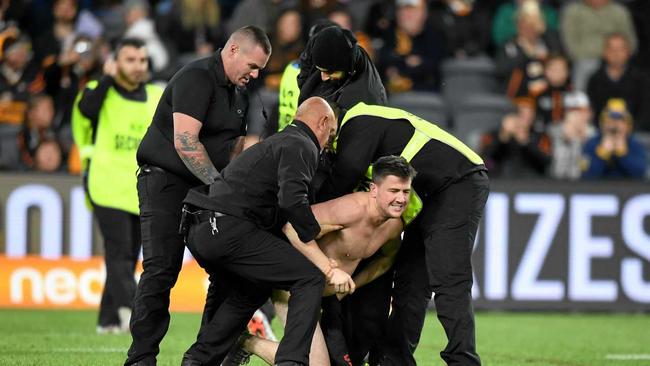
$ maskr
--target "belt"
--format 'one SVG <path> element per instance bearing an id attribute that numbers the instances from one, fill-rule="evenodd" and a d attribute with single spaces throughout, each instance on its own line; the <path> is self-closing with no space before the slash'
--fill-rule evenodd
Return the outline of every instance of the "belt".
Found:
<path id="1" fill-rule="evenodd" d="M 167 171 L 162 168 L 153 165 L 145 164 L 139 167 L 140 172 L 148 174 L 151 173 L 167 173 L 165 172 Z"/>
<path id="2" fill-rule="evenodd" d="M 210 210 L 198 210 L 191 212 L 187 212 L 187 214 L 193 224 L 196 224 L 208 221 L 213 218 L 228 216 L 226 214 Z"/>

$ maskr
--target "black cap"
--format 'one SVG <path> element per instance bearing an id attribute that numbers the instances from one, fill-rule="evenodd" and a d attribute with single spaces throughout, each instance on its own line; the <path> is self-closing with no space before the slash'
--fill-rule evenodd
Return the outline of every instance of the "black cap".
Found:
<path id="1" fill-rule="evenodd" d="M 331 26 L 320 31 L 315 36 L 312 52 L 313 61 L 316 66 L 331 71 L 340 71 L 351 72 L 353 64 L 354 51 L 357 42 L 352 33 L 337 26 Z"/>

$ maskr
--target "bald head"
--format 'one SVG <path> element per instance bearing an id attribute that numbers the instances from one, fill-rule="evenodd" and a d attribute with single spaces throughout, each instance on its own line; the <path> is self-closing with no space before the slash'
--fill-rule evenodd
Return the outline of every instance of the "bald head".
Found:
<path id="1" fill-rule="evenodd" d="M 315 134 L 319 142 L 321 148 L 325 147 L 328 142 L 336 135 L 337 125 L 337 121 L 333 111 L 329 104 L 323 98 L 317 97 L 310 97 L 300 104 L 296 112 L 295 119 L 303 122 L 309 126 Z"/>

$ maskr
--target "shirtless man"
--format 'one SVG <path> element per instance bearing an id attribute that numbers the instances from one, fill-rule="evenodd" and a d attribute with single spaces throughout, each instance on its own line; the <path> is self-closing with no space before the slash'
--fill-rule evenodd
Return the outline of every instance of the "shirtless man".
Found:
<path id="1" fill-rule="evenodd" d="M 400 242 L 400 235 L 403 229 L 401 216 L 407 208 L 412 180 L 416 173 L 404 158 L 395 156 L 387 156 L 379 159 L 373 165 L 372 181 L 368 192 L 358 192 L 312 206 L 312 210 L 319 223 L 338 226 L 339 230 L 330 232 L 317 240 L 319 247 L 339 268 L 351 275 L 361 260 L 371 256 L 381 249 L 381 255 L 354 277 L 357 289 L 383 274 L 391 267 Z M 242 346 L 245 351 L 257 355 L 272 366 L 278 343 L 267 339 L 251 336 L 243 340 Z M 310 365 L 329 366 L 330 362 L 322 331 L 317 327 L 312 344 L 310 358 Z M 283 291 L 276 291 L 272 297 L 279 317 L 283 322 L 286 316 L 288 293 Z M 340 298 L 347 293 L 346 289 L 329 285 L 325 288 L 324 296 L 336 295 Z M 296 245 L 299 241 L 297 234 L 289 223 L 282 229 L 289 240 Z"/>

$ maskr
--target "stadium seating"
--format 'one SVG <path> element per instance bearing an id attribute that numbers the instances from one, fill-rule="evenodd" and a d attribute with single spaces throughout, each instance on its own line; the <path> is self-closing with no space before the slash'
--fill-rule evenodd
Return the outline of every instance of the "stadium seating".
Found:
<path id="1" fill-rule="evenodd" d="M 406 92 L 395 94 L 390 96 L 388 105 L 405 110 L 430 122 L 434 123 L 443 128 L 449 127 L 448 109 L 444 100 L 439 94 L 428 92 Z"/>
<path id="2" fill-rule="evenodd" d="M 499 126 L 504 115 L 515 111 L 515 107 L 507 97 L 499 94 L 478 94 L 465 98 L 458 108 L 454 110 L 453 118 L 454 122 L 454 130 L 455 136 L 472 148 L 477 149 L 480 137 L 482 133 L 495 129 Z"/>
<path id="3" fill-rule="evenodd" d="M 635 131 L 634 136 L 645 148 L 646 156 L 646 178 L 650 180 L 650 132 L 636 132 Z"/>
<path id="4" fill-rule="evenodd" d="M 17 139 L 17 135 L 21 127 L 20 125 L 0 124 L 0 168 L 15 168 L 20 159 L 19 154 L 19 149 Z"/>
<path id="5" fill-rule="evenodd" d="M 498 92 L 498 85 L 495 73 L 495 64 L 488 56 L 479 56 L 466 59 L 451 59 L 444 61 L 441 67 L 442 75 L 442 92 L 445 99 L 452 110 L 458 109 L 466 98 L 474 94 L 485 94 Z"/>

